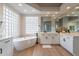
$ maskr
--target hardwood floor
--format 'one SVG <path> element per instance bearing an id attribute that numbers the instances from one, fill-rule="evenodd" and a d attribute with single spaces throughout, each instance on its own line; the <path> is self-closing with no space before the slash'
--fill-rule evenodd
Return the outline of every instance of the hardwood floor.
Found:
<path id="1" fill-rule="evenodd" d="M 63 48 L 61 46 L 57 45 L 52 45 L 52 48 L 42 48 L 42 45 L 38 44 L 32 47 L 19 52 L 15 51 L 14 54 L 14 56 L 73 56 Z"/>

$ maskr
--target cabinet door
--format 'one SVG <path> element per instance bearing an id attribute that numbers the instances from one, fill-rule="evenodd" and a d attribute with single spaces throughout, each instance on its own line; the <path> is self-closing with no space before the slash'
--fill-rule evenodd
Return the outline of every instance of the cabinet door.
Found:
<path id="1" fill-rule="evenodd" d="M 65 41 L 66 41 L 65 37 L 61 37 L 60 40 L 60 45 L 64 47 L 65 49 Z"/>
<path id="2" fill-rule="evenodd" d="M 0 56 L 4 55 L 3 54 L 3 52 L 4 44 L 2 40 L 0 43 Z"/>
<path id="3" fill-rule="evenodd" d="M 12 54 L 12 44 L 11 40 L 6 40 L 3 42 L 4 46 L 2 48 L 2 55 L 5 56 L 11 56 Z"/>
<path id="4" fill-rule="evenodd" d="M 53 39 L 52 41 L 51 36 L 46 36 L 45 38 L 46 44 L 52 44 L 53 42 L 52 43 Z"/>
<path id="5" fill-rule="evenodd" d="M 71 36 L 63 36 L 65 37 L 61 37 L 60 40 L 60 45 L 62 46 L 71 53 L 73 53 L 73 37 Z"/>
<path id="6" fill-rule="evenodd" d="M 67 36 L 66 39 L 66 44 L 65 48 L 71 53 L 73 53 L 73 37 L 71 36 Z"/>
<path id="7" fill-rule="evenodd" d="M 46 44 L 47 42 L 47 38 L 45 34 L 41 34 L 43 35 L 40 35 L 40 43 L 42 44 Z"/>
<path id="8" fill-rule="evenodd" d="M 4 46 L 3 51 L 3 56 L 11 56 L 12 55 L 12 51 L 11 46 L 7 46 L 6 49 Z"/>

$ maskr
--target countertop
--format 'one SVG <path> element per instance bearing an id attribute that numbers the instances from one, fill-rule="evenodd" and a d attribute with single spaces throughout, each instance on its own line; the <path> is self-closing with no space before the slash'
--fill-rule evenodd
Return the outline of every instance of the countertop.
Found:
<path id="1" fill-rule="evenodd" d="M 77 32 L 73 33 L 60 33 L 60 35 L 72 36 L 79 36 L 79 33 Z"/>

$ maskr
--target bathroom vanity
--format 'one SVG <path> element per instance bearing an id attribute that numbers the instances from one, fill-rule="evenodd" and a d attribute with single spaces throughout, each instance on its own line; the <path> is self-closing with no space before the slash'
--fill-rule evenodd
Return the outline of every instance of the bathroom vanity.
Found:
<path id="1" fill-rule="evenodd" d="M 3 18 L 0 17 L 0 56 L 9 56 L 13 55 L 12 44 L 12 37 L 11 39 L 9 38 L 4 38 L 4 36 L 6 33 L 5 34 L 3 30 L 4 26 Z"/>
<path id="2" fill-rule="evenodd" d="M 79 54 L 79 33 L 60 33 L 60 45 L 68 51 L 73 55 L 74 55 L 78 56 Z"/>
<path id="3" fill-rule="evenodd" d="M 38 37 L 40 45 L 41 44 L 59 44 L 59 33 L 46 32 L 40 32 L 39 34 L 38 32 Z"/>
<path id="4" fill-rule="evenodd" d="M 13 54 L 12 44 L 12 40 L 8 38 L 6 39 L 0 39 L 0 56 L 12 56 Z"/>

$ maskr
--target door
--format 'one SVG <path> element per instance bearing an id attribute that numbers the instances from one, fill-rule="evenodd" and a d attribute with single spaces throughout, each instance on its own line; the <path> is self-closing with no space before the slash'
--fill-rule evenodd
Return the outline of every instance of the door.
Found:
<path id="1" fill-rule="evenodd" d="M 64 47 L 65 49 L 65 37 L 61 36 L 60 39 L 60 45 Z"/>
<path id="2" fill-rule="evenodd" d="M 71 53 L 73 53 L 73 37 L 71 36 L 67 36 L 66 39 L 66 44 L 65 48 Z"/>

